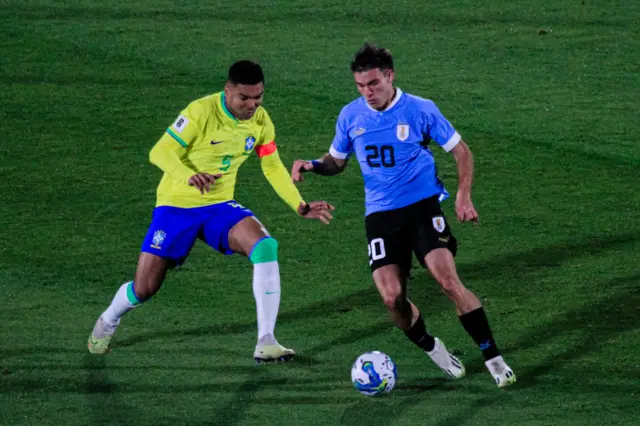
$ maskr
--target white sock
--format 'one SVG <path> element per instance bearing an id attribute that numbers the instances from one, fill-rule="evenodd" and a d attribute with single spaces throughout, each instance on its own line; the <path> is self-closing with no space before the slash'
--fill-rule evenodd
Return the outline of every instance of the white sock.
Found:
<path id="1" fill-rule="evenodd" d="M 101 315 L 105 323 L 110 326 L 118 326 L 121 317 L 127 312 L 140 305 L 141 301 L 136 297 L 133 291 L 133 281 L 125 283 L 121 286 L 115 295 L 110 305 L 105 312 Z"/>
<path id="2" fill-rule="evenodd" d="M 277 261 L 261 263 L 254 264 L 253 281 L 253 290 L 256 303 L 258 330 L 258 340 L 269 335 L 274 336 L 274 332 L 280 301 L 280 293 L 281 289 L 280 282 L 279 265 Z"/>

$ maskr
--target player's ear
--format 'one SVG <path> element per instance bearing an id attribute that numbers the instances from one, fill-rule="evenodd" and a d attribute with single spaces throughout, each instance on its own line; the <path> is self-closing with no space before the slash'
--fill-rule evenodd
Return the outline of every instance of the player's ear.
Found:
<path id="1" fill-rule="evenodd" d="M 395 75 L 394 71 L 390 69 L 391 70 L 387 70 L 388 74 L 388 78 L 390 83 L 393 83 L 395 79 Z"/>
<path id="2" fill-rule="evenodd" d="M 224 86 L 224 91 L 225 97 L 227 97 L 228 98 L 230 94 L 230 83 L 231 82 L 227 81 Z"/>

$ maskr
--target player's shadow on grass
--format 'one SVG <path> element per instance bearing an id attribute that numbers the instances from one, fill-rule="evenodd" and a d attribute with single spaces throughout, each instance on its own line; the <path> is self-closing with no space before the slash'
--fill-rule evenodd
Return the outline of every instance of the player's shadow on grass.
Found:
<path id="1" fill-rule="evenodd" d="M 606 237 L 575 242 L 561 243 L 546 247 L 512 253 L 479 262 L 457 265 L 463 281 L 485 280 L 499 280 L 503 278 L 511 279 L 516 276 L 525 277 L 534 275 L 540 272 L 540 268 L 557 268 L 571 258 L 588 255 L 593 255 L 639 240 L 638 234 L 622 234 L 616 236 Z M 375 288 L 372 284 L 365 289 L 348 295 L 303 306 L 295 310 L 282 312 L 278 319 L 279 323 L 293 322 L 310 318 L 325 317 L 335 313 L 348 311 L 354 307 L 372 306 L 382 310 L 382 303 Z M 209 336 L 246 333 L 255 330 L 255 322 L 248 323 L 208 325 L 189 329 L 178 329 L 154 332 L 130 337 L 113 343 L 117 347 L 124 347 L 159 338 L 182 336 Z M 429 313 L 435 314 L 442 309 L 454 309 L 445 298 L 434 300 L 430 298 Z M 412 299 L 424 302 L 425 296 L 421 296 L 424 292 L 410 287 Z M 413 287 L 427 278 L 423 272 L 408 284 Z M 536 291 L 536 285 L 522 286 L 518 291 Z"/>
<path id="2" fill-rule="evenodd" d="M 325 317 L 343 312 L 349 312 L 355 305 L 360 307 L 366 304 L 379 304 L 379 296 L 373 286 L 361 291 L 337 298 L 322 301 L 305 306 L 295 310 L 282 312 L 278 317 L 278 323 L 293 322 L 310 318 Z M 132 337 L 114 342 L 114 346 L 124 347 L 159 338 L 182 336 L 189 336 L 196 337 L 246 333 L 257 330 L 255 322 L 250 323 L 228 324 L 217 324 L 187 329 L 176 329 L 168 331 L 160 331 Z"/>
<path id="3" fill-rule="evenodd" d="M 91 411 L 91 424 L 102 424 L 108 419 L 115 422 L 132 423 L 136 423 L 136 411 L 119 399 L 116 385 L 110 382 L 107 372 L 106 361 L 104 357 L 99 357 L 86 353 L 83 358 L 83 364 L 85 375 L 85 382 L 82 390 L 88 401 L 87 405 Z M 71 392 L 80 390 L 75 383 L 69 383 L 69 388 L 67 392 Z M 59 384 L 60 383 L 56 383 L 56 388 Z"/>
<path id="4" fill-rule="evenodd" d="M 535 385 L 537 381 L 551 371 L 560 369 L 568 363 L 575 363 L 581 358 L 597 350 L 615 335 L 640 328 L 638 317 L 640 302 L 640 295 L 636 286 L 640 279 L 640 275 L 636 275 L 613 279 L 603 285 L 603 289 L 616 292 L 591 304 L 586 304 L 579 308 L 570 310 L 543 324 L 531 328 L 523 333 L 517 342 L 512 345 L 514 352 L 542 346 L 551 341 L 577 331 L 581 333 L 580 339 L 577 343 L 563 347 L 562 351 L 548 356 L 531 368 L 519 369 L 517 364 L 513 366 L 518 377 L 516 384 L 506 390 L 516 392 L 521 388 Z M 469 406 L 443 421 L 438 425 L 459 424 L 470 421 L 478 410 L 485 409 L 501 399 L 508 398 L 508 393 L 502 393 L 484 396 L 472 402 Z M 575 380 L 571 386 L 591 390 L 593 386 L 590 382 L 583 384 Z M 614 386 L 609 391 L 628 394 L 628 388 L 624 387 L 619 389 Z M 599 377 L 608 374 L 603 365 L 603 370 L 596 373 Z M 571 381 L 569 377 L 565 384 Z"/>
<path id="5" fill-rule="evenodd" d="M 533 368 L 522 371 L 518 379 L 518 387 L 522 387 L 534 385 L 538 377 L 542 376 L 554 369 L 559 369 L 565 364 L 574 362 L 594 351 L 598 350 L 613 336 L 640 328 L 640 321 L 637 317 L 640 313 L 640 293 L 637 286 L 640 281 L 640 273 L 626 277 L 615 278 L 603 284 L 602 289 L 608 292 L 618 290 L 613 294 L 605 298 L 598 300 L 593 304 L 587 304 L 577 309 L 570 310 L 547 323 L 537 327 L 524 334 L 517 343 L 513 345 L 515 351 L 524 350 L 533 347 L 539 347 L 549 341 L 577 331 L 580 335 L 580 342 L 562 348 L 562 352 L 549 356 Z M 603 376 L 607 373 L 602 371 Z"/>
<path id="6" fill-rule="evenodd" d="M 355 394 L 357 398 L 356 402 L 348 406 L 344 411 L 341 420 L 341 424 L 346 425 L 354 425 L 386 423 L 391 419 L 398 418 L 406 408 L 419 403 L 423 400 L 423 396 L 419 395 L 425 392 L 439 392 L 456 389 L 451 386 L 453 382 L 448 379 L 443 378 L 439 379 L 432 379 L 427 382 L 415 382 L 400 384 L 397 388 L 393 390 L 391 395 L 384 395 L 373 397 L 368 397 Z M 416 424 L 425 424 L 421 421 L 416 421 Z M 392 401 L 388 400 L 393 397 Z"/>

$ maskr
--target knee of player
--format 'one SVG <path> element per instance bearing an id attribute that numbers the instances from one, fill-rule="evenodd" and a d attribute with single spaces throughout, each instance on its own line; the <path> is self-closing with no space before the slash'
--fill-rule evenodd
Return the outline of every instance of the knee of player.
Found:
<path id="1" fill-rule="evenodd" d="M 439 282 L 443 290 L 444 291 L 449 294 L 455 294 L 461 292 L 465 289 L 463 285 L 455 274 L 448 274 L 444 276 L 439 278 Z"/>
<path id="2" fill-rule="evenodd" d="M 388 309 L 393 310 L 403 310 L 404 305 L 409 304 L 405 296 L 398 288 L 398 291 L 389 291 L 382 294 L 382 298 L 385 305 Z"/>
<path id="3" fill-rule="evenodd" d="M 278 260 L 278 244 L 277 240 L 271 237 L 264 237 L 255 243 L 248 257 L 253 264 L 271 262 Z"/>
<path id="4" fill-rule="evenodd" d="M 156 282 L 152 280 L 144 279 L 135 280 L 131 288 L 133 298 L 137 299 L 139 303 L 145 302 L 156 294 L 161 288 L 162 282 Z"/>

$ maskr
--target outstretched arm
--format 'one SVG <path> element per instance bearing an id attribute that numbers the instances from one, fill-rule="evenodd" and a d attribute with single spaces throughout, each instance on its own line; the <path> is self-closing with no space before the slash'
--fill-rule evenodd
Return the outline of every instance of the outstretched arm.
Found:
<path id="1" fill-rule="evenodd" d="M 289 174 L 281 160 L 277 151 L 274 151 L 268 155 L 260 157 L 261 167 L 264 174 L 270 184 L 281 199 L 295 211 L 297 211 L 300 204 L 304 202 L 297 188 L 291 182 Z"/>
<path id="2" fill-rule="evenodd" d="M 293 165 L 292 170 L 292 178 L 294 182 L 299 182 L 303 181 L 302 173 L 310 171 L 323 176 L 332 176 L 341 173 L 345 168 L 347 163 L 347 159 L 341 159 L 333 157 L 329 152 L 319 159 L 310 161 L 302 160 L 296 160 Z"/>
<path id="3" fill-rule="evenodd" d="M 276 151 L 275 150 L 267 155 L 260 157 L 262 170 L 267 179 L 278 195 L 295 211 L 301 216 L 311 219 L 317 219 L 327 224 L 333 217 L 329 212 L 335 209 L 325 201 L 317 201 L 306 203 L 302 198 L 298 190 L 292 182 L 290 176 Z"/>

